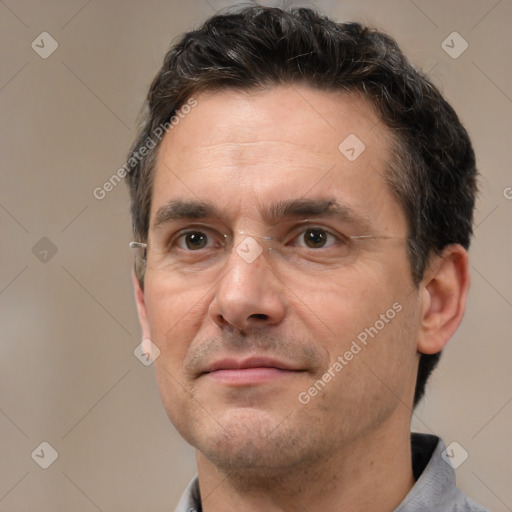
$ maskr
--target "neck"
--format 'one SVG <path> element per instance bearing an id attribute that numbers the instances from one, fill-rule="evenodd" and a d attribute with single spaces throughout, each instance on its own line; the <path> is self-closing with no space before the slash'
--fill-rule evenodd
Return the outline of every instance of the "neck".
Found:
<path id="1" fill-rule="evenodd" d="M 244 474 L 222 471 L 198 451 L 197 460 L 200 487 L 204 512 L 229 512 L 243 510 L 248 512 L 265 510 L 269 512 L 307 510 L 350 510 L 354 512 L 361 512 L 374 509 L 376 503 L 381 511 L 393 511 L 405 497 L 414 484 L 412 469 L 409 425 L 397 431 L 396 423 L 383 427 L 380 431 L 361 436 L 324 459 L 313 464 L 301 464 L 291 467 L 268 470 L 246 470 Z"/>

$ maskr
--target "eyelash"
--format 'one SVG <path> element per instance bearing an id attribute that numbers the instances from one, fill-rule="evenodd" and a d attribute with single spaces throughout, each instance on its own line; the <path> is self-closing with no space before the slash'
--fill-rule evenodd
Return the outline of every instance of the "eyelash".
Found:
<path id="1" fill-rule="evenodd" d="M 175 237 L 175 245 L 179 245 L 182 240 L 185 244 L 185 237 L 188 235 L 197 233 L 200 234 L 205 234 L 210 240 L 215 237 L 211 237 L 207 230 L 193 229 L 189 229 L 182 232 Z M 209 247 L 209 249 L 222 247 L 224 243 L 224 238 L 221 234 L 220 240 L 215 242 L 213 246 Z M 188 249 L 179 246 L 180 250 L 194 252 Z M 174 244 L 172 242 L 169 247 L 171 250 Z"/>

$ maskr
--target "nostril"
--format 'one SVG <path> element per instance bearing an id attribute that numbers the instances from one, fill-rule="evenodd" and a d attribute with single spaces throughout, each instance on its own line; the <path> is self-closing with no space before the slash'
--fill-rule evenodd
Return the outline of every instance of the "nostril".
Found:
<path id="1" fill-rule="evenodd" d="M 249 317 L 252 318 L 264 320 L 268 320 L 268 315 L 264 314 L 253 314 Z"/>

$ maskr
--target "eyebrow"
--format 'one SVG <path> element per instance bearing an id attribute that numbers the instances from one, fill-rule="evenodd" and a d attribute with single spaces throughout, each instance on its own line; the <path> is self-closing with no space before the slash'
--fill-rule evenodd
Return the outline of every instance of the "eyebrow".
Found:
<path id="1" fill-rule="evenodd" d="M 309 199 L 301 198 L 291 200 L 281 201 L 273 204 L 269 210 L 269 214 L 266 216 L 269 223 L 276 224 L 283 219 L 287 218 L 302 217 L 326 217 L 353 224 L 360 229 L 367 231 L 370 229 L 371 224 L 368 218 L 362 214 L 357 212 L 349 206 L 341 203 L 336 198 L 314 199 Z"/>
<path id="2" fill-rule="evenodd" d="M 156 213 L 153 227 L 156 228 L 164 224 L 181 219 L 202 219 L 214 217 L 220 218 L 224 217 L 221 213 L 212 203 L 203 201 L 194 201 L 172 200 L 159 208 Z"/>
<path id="3" fill-rule="evenodd" d="M 340 203 L 336 198 L 314 199 L 301 198 L 275 202 L 263 212 L 264 220 L 270 225 L 274 225 L 285 219 L 295 218 L 326 217 L 349 223 L 366 232 L 370 229 L 371 224 L 368 218 L 347 205 Z M 194 219 L 198 220 L 212 218 L 225 219 L 225 215 L 212 203 L 204 201 L 171 200 L 156 211 L 153 228 L 178 220 L 189 219 Z"/>

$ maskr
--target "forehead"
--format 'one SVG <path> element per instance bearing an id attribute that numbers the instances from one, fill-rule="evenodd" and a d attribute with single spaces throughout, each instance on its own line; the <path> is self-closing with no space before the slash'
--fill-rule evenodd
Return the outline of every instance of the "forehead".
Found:
<path id="1" fill-rule="evenodd" d="M 317 199 L 335 199 L 364 215 L 388 215 L 388 221 L 400 221 L 401 209 L 389 190 L 384 178 L 392 153 L 393 144 L 390 132 L 380 121 L 371 104 L 357 93 L 338 93 L 322 91 L 305 86 L 295 85 L 248 91 L 224 90 L 204 93 L 194 97 L 198 104 L 166 134 L 159 150 L 153 185 L 151 219 L 162 204 L 172 200 L 194 200 L 213 202 L 229 216 L 262 216 L 265 204 L 302 198 Z"/>

